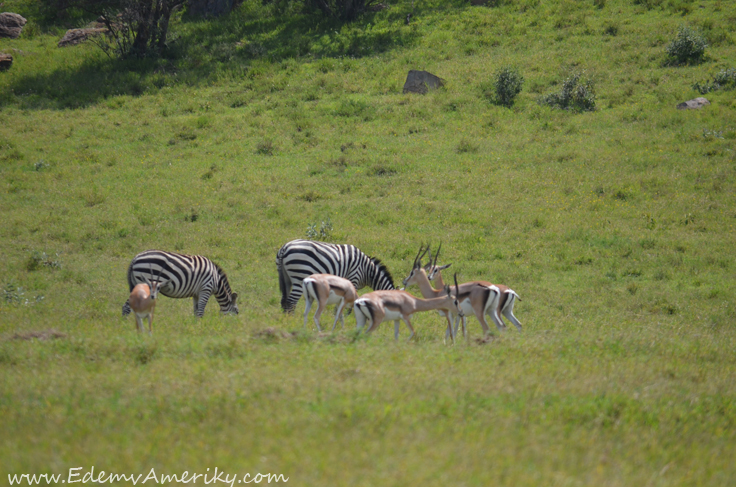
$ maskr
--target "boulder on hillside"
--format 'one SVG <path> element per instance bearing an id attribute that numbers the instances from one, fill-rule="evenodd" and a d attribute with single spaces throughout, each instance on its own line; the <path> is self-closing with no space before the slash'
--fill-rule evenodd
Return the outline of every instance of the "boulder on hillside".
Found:
<path id="1" fill-rule="evenodd" d="M 24 26 L 27 22 L 27 20 L 19 14 L 5 12 L 0 14 L 0 38 L 5 37 L 14 39 L 19 37 Z"/>
<path id="2" fill-rule="evenodd" d="M 89 37 L 108 32 L 108 28 L 94 28 L 87 28 L 69 29 L 58 43 L 58 47 L 66 47 L 76 45 L 87 40 Z"/>
<path id="3" fill-rule="evenodd" d="M 8 70 L 11 66 L 13 61 L 13 57 L 11 55 L 4 53 L 0 53 L 0 71 Z"/>
<path id="4" fill-rule="evenodd" d="M 677 109 L 683 110 L 686 109 L 699 109 L 705 106 L 711 104 L 706 98 L 702 97 L 697 98 L 681 103 L 677 105 Z"/>
<path id="5" fill-rule="evenodd" d="M 426 94 L 431 89 L 435 89 L 444 86 L 444 80 L 426 71 L 410 70 L 403 88 L 403 93 L 407 93 L 411 92 L 415 93 Z"/>

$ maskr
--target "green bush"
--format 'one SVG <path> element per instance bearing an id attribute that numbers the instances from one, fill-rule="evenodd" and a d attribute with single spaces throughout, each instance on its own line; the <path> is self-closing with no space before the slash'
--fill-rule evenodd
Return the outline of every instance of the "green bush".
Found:
<path id="1" fill-rule="evenodd" d="M 559 93 L 550 93 L 540 98 L 539 103 L 543 105 L 547 105 L 556 108 L 578 112 L 591 111 L 595 111 L 595 93 L 593 84 L 591 80 L 584 78 L 578 73 L 574 73 L 563 81 L 562 88 Z"/>
<path id="2" fill-rule="evenodd" d="M 496 102 L 500 105 L 510 107 L 513 105 L 515 97 L 521 92 L 524 79 L 522 75 L 515 69 L 510 67 L 503 67 L 495 76 L 494 85 L 496 96 Z"/>
<path id="3" fill-rule="evenodd" d="M 707 43 L 704 37 L 698 31 L 685 26 L 681 26 L 675 39 L 667 46 L 666 50 L 670 64 L 680 65 L 685 64 L 697 64 L 703 60 Z"/>
<path id="4" fill-rule="evenodd" d="M 730 68 L 721 71 L 715 76 L 712 82 L 702 82 L 704 83 L 696 82 L 692 87 L 701 94 L 705 94 L 712 91 L 722 90 L 731 90 L 736 89 L 736 68 Z"/>

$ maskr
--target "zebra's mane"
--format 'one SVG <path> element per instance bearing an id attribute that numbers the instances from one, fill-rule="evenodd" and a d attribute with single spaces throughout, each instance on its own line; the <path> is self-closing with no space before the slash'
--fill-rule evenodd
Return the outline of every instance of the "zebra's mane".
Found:
<path id="1" fill-rule="evenodd" d="M 384 263 L 381 262 L 379 258 L 373 257 L 369 257 L 371 261 L 377 268 L 378 274 L 383 273 L 389 280 L 392 286 L 394 285 L 394 280 L 390 272 Z"/>
<path id="2" fill-rule="evenodd" d="M 229 281 L 226 274 L 222 268 L 218 264 L 213 261 L 211 261 L 215 267 L 219 277 L 220 277 L 220 281 L 228 294 L 232 294 L 233 292 L 229 284 Z"/>

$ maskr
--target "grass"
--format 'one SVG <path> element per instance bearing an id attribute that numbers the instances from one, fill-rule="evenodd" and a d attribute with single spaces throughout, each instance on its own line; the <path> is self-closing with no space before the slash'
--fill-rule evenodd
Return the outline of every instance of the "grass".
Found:
<path id="1" fill-rule="evenodd" d="M 401 2 L 346 27 L 251 0 L 221 20 L 174 19 L 172 51 L 156 60 L 110 61 L 91 44 L 61 50 L 54 46 L 64 28 L 46 21 L 26 3 L 12 0 L 4 8 L 30 17 L 34 29 L 17 40 L 1 40 L 0 50 L 16 52 L 12 70 L 0 74 L 0 322 L 0 473 L 65 473 L 72 467 L 128 473 L 203 471 L 216 466 L 232 474 L 283 473 L 295 485 L 730 485 L 736 477 L 729 453 L 736 442 L 734 264 L 736 102 L 728 90 L 709 93 L 710 106 L 698 111 L 676 111 L 675 104 L 697 96 L 692 84 L 736 64 L 736 10 L 726 2 L 525 2 L 490 8 L 440 2 L 418 4 L 410 26 L 403 24 L 412 4 Z M 515 313 L 526 329 L 495 334 L 495 340 L 480 342 L 480 327 L 471 318 L 469 343 L 443 344 L 443 322 L 434 313 L 417 316 L 415 341 L 394 343 L 389 325 L 367 338 L 348 330 L 325 335 L 302 330 L 302 315 L 282 316 L 274 260 L 278 247 L 320 222 L 331 222 L 329 241 L 354 244 L 385 262 L 397 281 L 406 276 L 420 242 L 443 243 L 443 261 L 464 280 L 481 279 L 507 284 L 522 296 Z M 240 316 L 219 317 L 213 300 L 201 321 L 193 318 L 189 300 L 162 300 L 157 306 L 153 337 L 136 337 L 134 321 L 118 317 L 128 293 L 124 274 L 133 255 L 150 247 L 208 256 L 223 266 L 240 301 Z M 577 114 L 538 105 L 539 96 L 555 91 L 573 69 L 595 81 L 597 111 Z M 665 49 L 683 23 L 700 28 L 710 45 L 700 66 L 668 66 Z M 511 110 L 489 103 L 484 90 L 499 66 L 516 65 L 526 81 Z M 400 94 L 408 69 L 426 69 L 448 81 L 446 87 L 423 96 Z"/>

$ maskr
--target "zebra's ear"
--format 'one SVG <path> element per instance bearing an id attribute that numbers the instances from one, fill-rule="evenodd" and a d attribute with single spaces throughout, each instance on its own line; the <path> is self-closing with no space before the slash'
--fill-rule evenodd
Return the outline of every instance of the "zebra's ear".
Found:
<path id="1" fill-rule="evenodd" d="M 237 293 L 233 293 L 231 294 L 232 302 L 234 303 L 236 302 L 238 295 Z"/>

